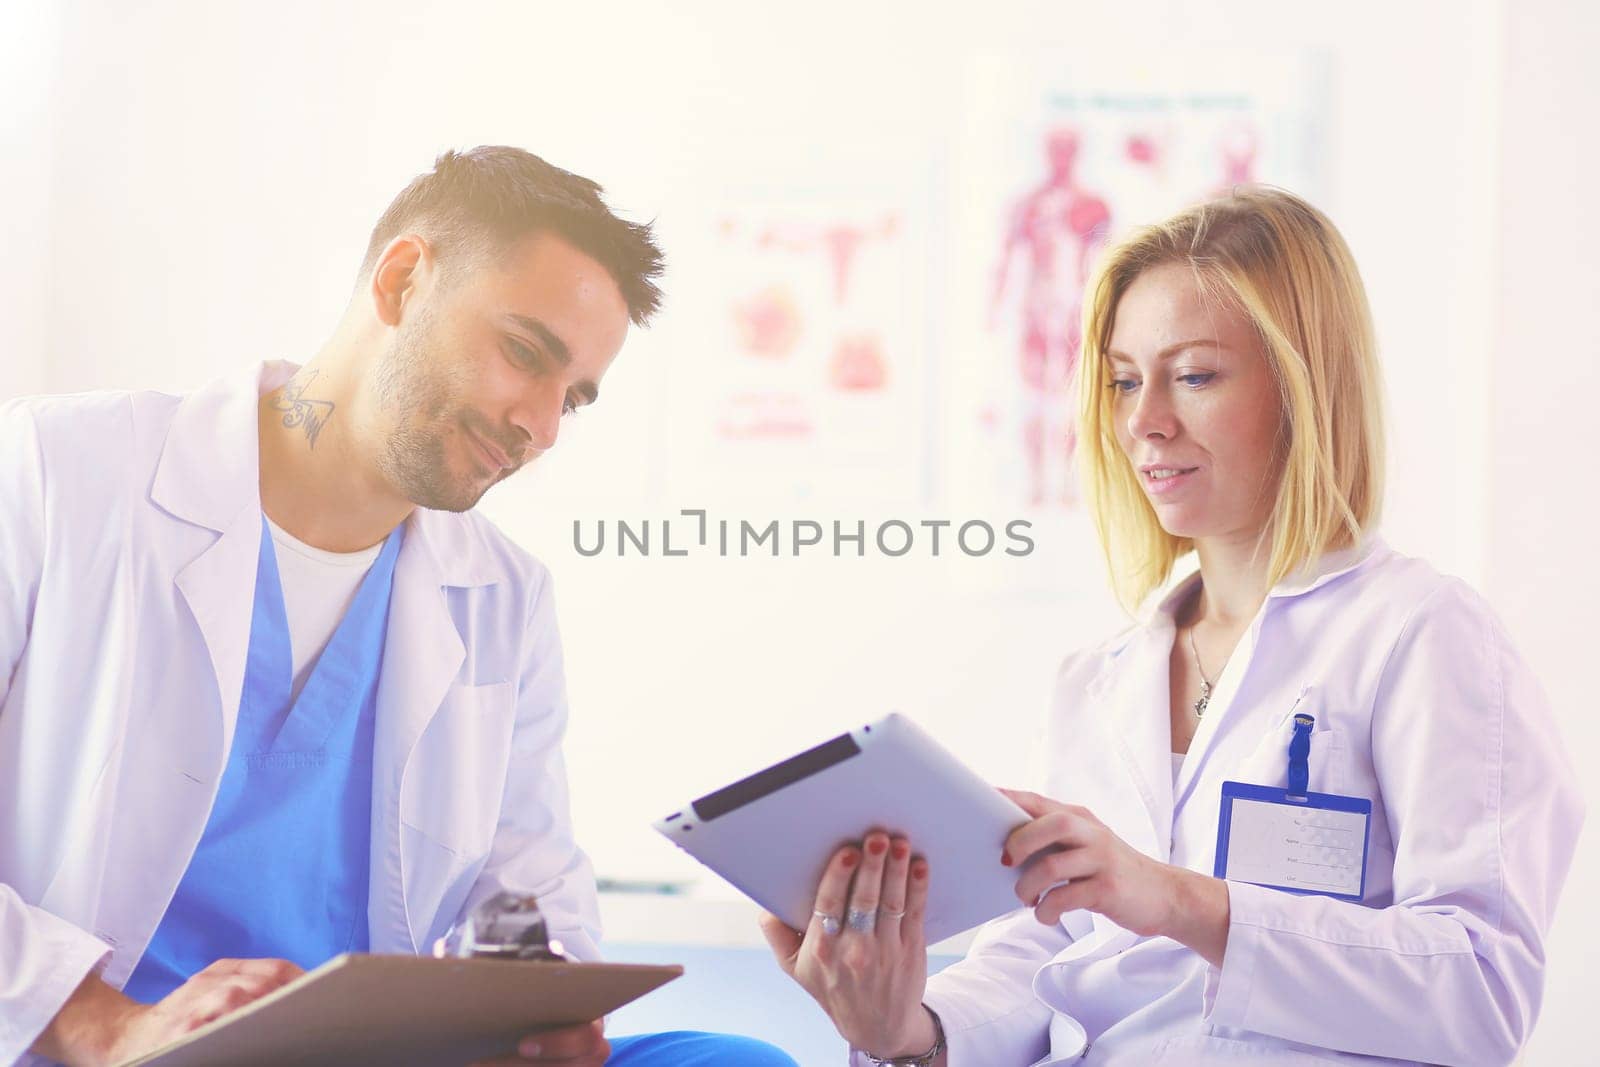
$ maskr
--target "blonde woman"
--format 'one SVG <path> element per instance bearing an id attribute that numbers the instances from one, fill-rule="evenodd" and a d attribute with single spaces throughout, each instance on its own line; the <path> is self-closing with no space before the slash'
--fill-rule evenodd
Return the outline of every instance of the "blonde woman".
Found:
<path id="1" fill-rule="evenodd" d="M 1010 793 L 1031 817 L 992 862 L 1015 865 L 1051 847 L 1017 881 L 1022 910 L 984 928 L 966 959 L 928 980 L 920 918 L 929 880 L 962 873 L 928 870 L 911 843 L 876 830 L 836 853 L 821 879 L 811 926 L 795 932 L 769 916 L 763 925 L 782 966 L 821 1004 L 863 1063 L 979 1065 L 1432 1063 L 1501 1065 L 1513 1060 L 1536 1019 L 1542 990 L 1543 943 L 1583 817 L 1580 798 L 1541 692 L 1488 606 L 1467 586 L 1389 548 L 1374 534 L 1381 504 L 1383 452 L 1378 370 L 1365 294 L 1346 244 L 1323 214 L 1288 193 L 1256 187 L 1207 203 L 1133 235 L 1105 255 L 1087 293 L 1080 392 L 1082 458 L 1087 496 L 1121 599 L 1140 608 L 1133 628 L 1064 661 L 1045 733 L 1048 794 Z M 1316 842 L 1245 832 L 1246 819 L 1306 818 Z M 1301 875 L 1311 854 L 1330 859 L 1327 887 Z M 1191 552 L 1199 568 L 1181 581 L 1172 577 Z"/>

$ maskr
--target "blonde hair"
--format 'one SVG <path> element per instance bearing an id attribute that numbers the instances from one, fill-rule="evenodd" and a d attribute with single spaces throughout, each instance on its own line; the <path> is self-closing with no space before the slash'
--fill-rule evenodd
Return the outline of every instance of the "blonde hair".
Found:
<path id="1" fill-rule="evenodd" d="M 1369 309 L 1357 267 L 1341 235 L 1322 213 L 1288 191 L 1250 185 L 1184 211 L 1159 224 L 1140 228 L 1103 253 L 1086 290 L 1079 375 L 1079 459 L 1085 493 L 1119 599 L 1130 611 L 1170 578 L 1175 563 L 1194 546 L 1191 540 L 1165 532 L 1118 440 L 1106 353 L 1119 301 L 1136 278 L 1153 267 L 1175 263 L 1189 266 L 1204 295 L 1242 311 L 1254 324 L 1279 390 L 1284 414 L 1282 473 L 1269 523 L 1271 550 L 1269 581 L 1274 584 L 1331 550 L 1347 547 L 1377 522 L 1381 506 L 1384 458 L 1381 382 Z"/>

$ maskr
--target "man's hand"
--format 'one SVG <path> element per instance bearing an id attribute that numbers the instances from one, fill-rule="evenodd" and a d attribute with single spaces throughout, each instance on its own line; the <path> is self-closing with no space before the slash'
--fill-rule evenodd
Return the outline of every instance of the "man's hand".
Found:
<path id="1" fill-rule="evenodd" d="M 471 1067 L 526 1067 L 530 1064 L 539 1065 L 559 1065 L 563 1067 L 602 1067 L 609 1056 L 610 1048 L 603 1034 L 603 1022 L 597 1021 L 592 1023 L 535 1032 L 522 1039 L 514 1056 L 477 1062 Z"/>
<path id="2" fill-rule="evenodd" d="M 31 1049 L 73 1067 L 107 1067 L 150 1053 L 223 1016 L 262 997 L 304 973 L 302 969 L 289 961 L 264 959 L 248 960 L 226 959 L 211 964 L 155 1005 L 137 1004 L 101 981 L 97 975 L 87 976 Z"/>

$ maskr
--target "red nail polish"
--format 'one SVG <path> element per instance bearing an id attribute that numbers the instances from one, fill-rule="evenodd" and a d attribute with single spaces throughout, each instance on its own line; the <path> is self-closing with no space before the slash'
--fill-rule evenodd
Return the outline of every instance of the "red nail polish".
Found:
<path id="1" fill-rule="evenodd" d="M 905 858 L 908 852 L 908 847 L 905 842 L 895 842 L 892 847 L 892 855 L 896 860 Z"/>
<path id="2" fill-rule="evenodd" d="M 927 869 L 924 867 L 918 867 L 913 870 L 912 875 L 915 880 L 920 882 L 926 879 L 927 875 Z"/>
<path id="3" fill-rule="evenodd" d="M 868 842 L 867 847 L 867 851 L 875 856 L 883 854 L 887 846 L 885 842 L 881 839 L 875 839 Z"/>
<path id="4" fill-rule="evenodd" d="M 1008 853 L 1003 853 L 1001 859 L 1002 866 L 1009 867 L 1013 865 Z"/>
<path id="5" fill-rule="evenodd" d="M 858 861 L 858 857 L 856 853 L 852 852 L 847 852 L 841 860 L 842 866 L 848 869 L 854 867 Z"/>

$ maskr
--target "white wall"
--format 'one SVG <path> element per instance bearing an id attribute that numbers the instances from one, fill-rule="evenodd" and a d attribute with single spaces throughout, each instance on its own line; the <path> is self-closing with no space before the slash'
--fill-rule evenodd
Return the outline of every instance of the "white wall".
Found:
<path id="1" fill-rule="evenodd" d="M 1369 285 L 1391 390 L 1394 486 L 1386 528 L 1390 541 L 1486 588 L 1545 677 L 1572 740 L 1593 740 L 1588 704 L 1580 698 L 1578 609 L 1595 592 L 1556 568 L 1579 556 L 1588 505 L 1583 489 L 1580 397 L 1594 378 L 1593 274 L 1594 212 L 1574 228 L 1579 165 L 1595 159 L 1574 128 L 1597 112 L 1577 51 L 1595 27 L 1577 4 L 1363 0 L 1328 9 L 1260 0 L 1075 4 L 1003 2 L 974 9 L 819 1 L 785 16 L 770 6 L 728 2 L 668 5 L 118 3 L 76 0 L 0 14 L 0 79 L 24 107 L 6 112 L 5 158 L 30 160 L 23 186 L 41 205 L 0 262 L 0 394 L 110 386 L 184 387 L 257 358 L 308 355 L 338 315 L 372 220 L 392 193 L 445 146 L 514 142 L 603 181 L 621 210 L 658 221 L 669 254 L 718 191 L 847 186 L 856 179 L 959 195 L 938 185 L 965 58 L 978 51 L 1148 55 L 1213 48 L 1321 51 L 1335 69 L 1327 207 L 1349 238 Z M 1015 743 L 1039 712 L 1056 658 L 1119 624 L 1081 524 L 1040 529 L 1040 552 L 1007 572 L 945 561 L 584 560 L 571 550 L 570 518 L 657 517 L 705 502 L 670 497 L 651 443 L 677 413 L 657 402 L 696 374 L 695 350 L 669 304 L 656 330 L 635 338 L 606 383 L 606 403 L 578 420 L 547 468 L 492 495 L 488 510 L 549 561 L 557 575 L 576 715 L 569 745 L 580 825 L 604 874 L 678 878 L 694 872 L 643 826 L 690 795 L 832 729 L 897 706 L 920 714 L 988 776 L 1016 779 Z M 1553 947 L 1551 1005 L 1536 1062 L 1562 1063 L 1579 1038 L 1582 949 L 1600 948 L 1581 892 L 1569 892 Z M 966 516 L 966 502 L 943 496 L 912 517 Z M 1595 888 L 1596 862 L 1585 852 L 1572 888 Z M 703 738 L 693 761 L 664 760 L 694 732 Z M 669 295 L 698 281 L 669 276 Z M 837 509 L 816 518 L 874 518 Z"/>
<path id="2" fill-rule="evenodd" d="M 40 391 L 44 386 L 50 322 L 48 300 L 53 214 L 53 173 L 59 64 L 60 16 L 52 6 L 0 4 L 0 99 L 6 102 L 0 109 L 0 186 L 0 248 L 0 376 L 0 399 Z"/>
<path id="3" fill-rule="evenodd" d="M 72 3 L 67 9 L 56 165 L 48 388 L 188 384 L 255 357 L 309 353 L 337 314 L 376 209 L 442 146 L 509 139 L 605 180 L 620 207 L 658 220 L 668 249 L 685 242 L 719 191 L 850 186 L 926 188 L 951 141 L 964 61 L 978 50 L 1080 56 L 1122 48 L 1148 56 L 1207 47 L 1328 52 L 1339 78 L 1329 140 L 1333 211 L 1365 267 L 1394 391 L 1395 483 L 1389 538 L 1477 581 L 1483 574 L 1481 382 L 1488 357 L 1489 307 L 1459 276 L 1485 259 L 1483 230 L 1459 222 L 1492 214 L 1487 187 L 1435 179 L 1481 167 L 1494 147 L 1477 115 L 1474 64 L 1488 8 L 1364 3 L 1334 21 L 1253 0 L 1215 4 L 1079 5 L 1066 20 L 1057 4 L 1002 4 L 983 22 L 904 18 L 902 7 L 825 4 L 787 22 L 754 5 L 637 6 L 631 18 L 569 9 L 548 22 L 530 5 L 240 5 Z M 599 564 L 572 553 L 567 517 L 645 517 L 705 503 L 666 498 L 652 473 L 653 423 L 674 418 L 652 401 L 697 372 L 694 337 L 683 336 L 670 303 L 655 331 L 637 338 L 607 384 L 607 403 L 582 419 L 550 468 L 491 499 L 489 510 L 550 559 L 560 581 L 579 715 L 571 745 L 580 807 L 604 867 L 623 874 L 670 867 L 674 858 L 597 784 L 679 736 L 658 695 L 688 693 L 701 723 L 725 725 L 735 736 L 697 765 L 654 768 L 641 806 L 652 811 L 764 754 L 896 704 L 929 716 L 989 774 L 1015 779 L 1006 743 L 988 715 L 1021 730 L 1037 713 L 1056 657 L 1118 624 L 1081 523 L 1041 534 L 1042 551 L 1005 583 L 1024 592 L 982 594 L 989 576 L 907 560 L 899 567 Z M 968 501 L 940 498 L 928 508 L 967 518 Z M 1416 249 L 1435 248 L 1441 269 L 1417 271 Z M 683 626 L 685 598 L 729 609 L 701 612 Z M 1029 584 L 1067 589 L 1069 596 L 1028 596 Z M 1450 352 L 1455 374 L 1438 374 L 1437 352 Z M 668 279 L 681 295 L 698 279 Z"/>
<path id="4" fill-rule="evenodd" d="M 1504 120 L 1493 275 L 1499 310 L 1489 391 L 1492 401 L 1488 572 L 1486 590 L 1550 693 L 1575 762 L 1591 784 L 1593 753 L 1600 751 L 1600 730 L 1592 667 L 1595 604 L 1600 603 L 1600 581 L 1592 565 L 1600 482 L 1582 461 L 1596 447 L 1592 404 L 1600 392 L 1600 323 L 1592 310 L 1600 284 L 1600 222 L 1592 176 L 1600 172 L 1600 151 L 1592 131 L 1600 100 L 1591 47 L 1600 37 L 1600 18 L 1591 4 L 1538 0 L 1506 6 Z M 1593 1058 L 1593 964 L 1600 942 L 1593 903 L 1600 895 L 1596 794 L 1589 785 L 1589 821 L 1549 945 L 1548 1003 L 1527 1062 L 1560 1064 Z"/>

